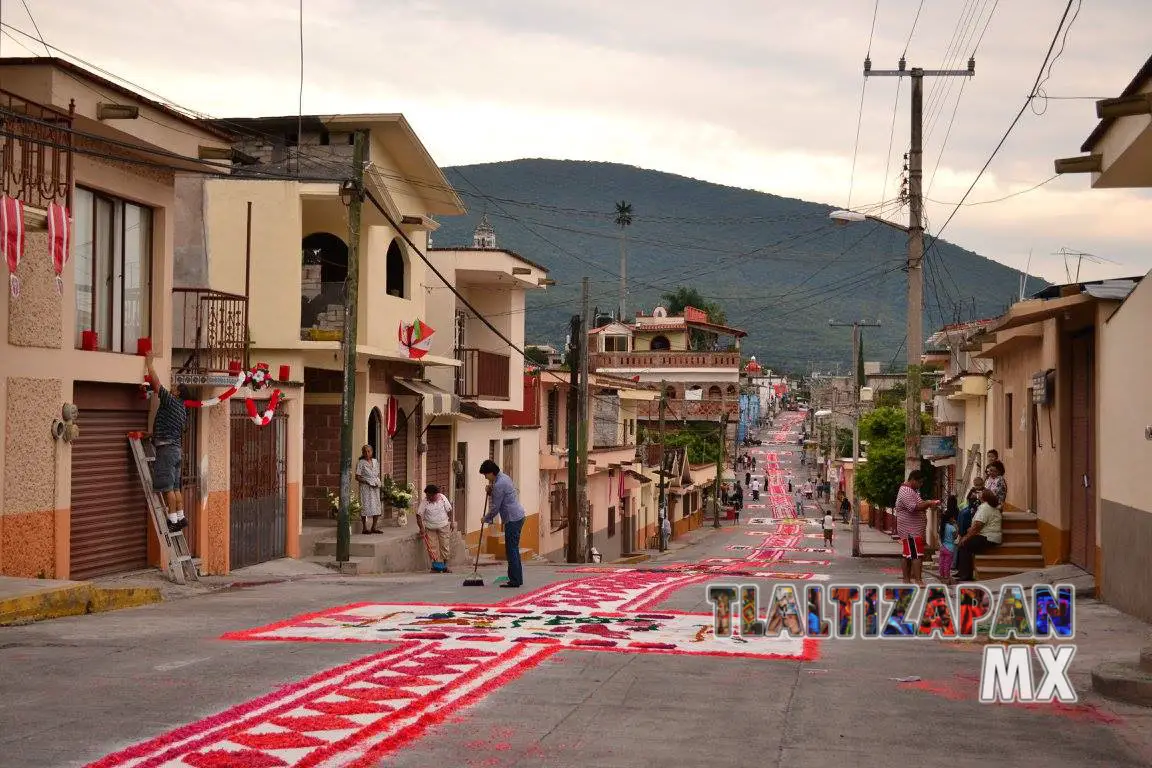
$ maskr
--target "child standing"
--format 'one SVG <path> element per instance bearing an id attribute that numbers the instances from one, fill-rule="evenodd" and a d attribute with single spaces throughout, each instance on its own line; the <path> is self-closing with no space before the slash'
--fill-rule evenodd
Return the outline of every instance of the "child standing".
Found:
<path id="1" fill-rule="evenodd" d="M 958 529 L 957 521 L 958 513 L 956 497 L 950 495 L 940 521 L 939 534 L 941 545 L 938 565 L 940 578 L 944 584 L 953 584 L 952 571 L 955 558 Z"/>
<path id="2" fill-rule="evenodd" d="M 834 519 L 831 511 L 827 511 L 824 516 L 823 521 L 824 542 L 827 548 L 831 548 L 832 544 L 834 528 Z"/>

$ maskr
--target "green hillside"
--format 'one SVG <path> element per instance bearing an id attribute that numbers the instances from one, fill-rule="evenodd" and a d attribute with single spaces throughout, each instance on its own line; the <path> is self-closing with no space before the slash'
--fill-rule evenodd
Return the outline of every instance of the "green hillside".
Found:
<path id="1" fill-rule="evenodd" d="M 433 241 L 436 248 L 470 244 L 476 223 L 486 214 L 497 232 L 497 243 L 549 268 L 558 285 L 529 295 L 528 340 L 563 345 L 569 317 L 579 311 L 581 278 L 590 277 L 593 306 L 613 312 L 619 300 L 619 228 L 613 223 L 615 203 L 624 199 L 633 205 L 634 222 L 628 229 L 628 313 L 652 311 L 662 293 L 687 284 L 724 307 L 730 324 L 749 331 L 744 350 L 773 368 L 799 371 L 814 366 L 825 371 L 851 360 L 850 329 L 828 327 L 828 320 L 878 319 L 883 327 L 865 332 L 866 359 L 903 362 L 906 235 L 872 222 L 837 226 L 827 218 L 833 207 L 618 164 L 534 159 L 449 168 L 446 174 L 465 201 L 470 215 L 443 219 Z M 999 314 L 1015 298 L 1019 272 L 942 240 L 929 254 L 925 291 L 925 327 L 927 334 L 945 322 Z M 1033 277 L 1028 283 L 1038 289 L 1048 284 Z"/>

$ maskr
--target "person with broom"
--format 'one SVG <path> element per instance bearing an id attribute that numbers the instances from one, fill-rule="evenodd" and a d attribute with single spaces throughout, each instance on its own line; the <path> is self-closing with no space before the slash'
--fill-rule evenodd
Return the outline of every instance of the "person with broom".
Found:
<path id="1" fill-rule="evenodd" d="M 520 588 L 523 583 L 523 571 L 520 554 L 520 538 L 526 514 L 524 509 L 518 500 L 518 495 L 511 477 L 501 471 L 499 466 L 489 458 L 480 465 L 480 472 L 488 481 L 489 510 L 482 520 L 486 524 L 491 524 L 498 514 L 504 529 L 506 557 L 508 564 L 508 581 L 500 586 L 504 588 Z"/>

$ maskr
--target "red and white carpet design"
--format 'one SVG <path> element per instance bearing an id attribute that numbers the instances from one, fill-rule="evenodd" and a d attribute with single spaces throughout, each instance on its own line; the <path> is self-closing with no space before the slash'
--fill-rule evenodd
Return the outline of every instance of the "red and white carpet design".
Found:
<path id="1" fill-rule="evenodd" d="M 227 635 L 224 640 L 251 641 L 393 643 L 391 649 L 327 671 L 99 760 L 88 768 L 250 768 L 372 766 L 454 712 L 479 700 L 561 650 L 579 650 L 796 660 L 813 660 L 818 654 L 818 641 L 785 637 L 743 643 L 713 636 L 713 616 L 657 610 L 656 606 L 679 588 L 702 587 L 708 577 L 693 572 L 618 570 L 607 575 L 555 584 L 494 604 L 360 604 L 345 606 Z"/>

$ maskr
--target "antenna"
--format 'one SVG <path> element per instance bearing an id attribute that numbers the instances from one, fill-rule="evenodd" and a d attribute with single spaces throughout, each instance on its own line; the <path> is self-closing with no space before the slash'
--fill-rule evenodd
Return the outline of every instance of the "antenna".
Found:
<path id="1" fill-rule="evenodd" d="M 1119 265 L 1119 263 L 1090 253 L 1079 251 L 1074 251 L 1063 246 L 1059 251 L 1053 254 L 1064 257 L 1067 281 L 1069 283 L 1075 282 L 1080 283 L 1080 273 L 1082 262 L 1085 260 L 1095 264 L 1101 264 L 1105 263 Z M 1074 282 L 1071 276 L 1068 259 L 1073 256 L 1077 258 L 1076 276 Z"/>
<path id="2" fill-rule="evenodd" d="M 1019 300 L 1023 302 L 1026 292 L 1026 288 L 1031 259 L 1032 257 L 1033 249 L 1030 248 L 1028 260 L 1027 259 L 1025 270 L 1021 273 L 1020 286 Z"/>

